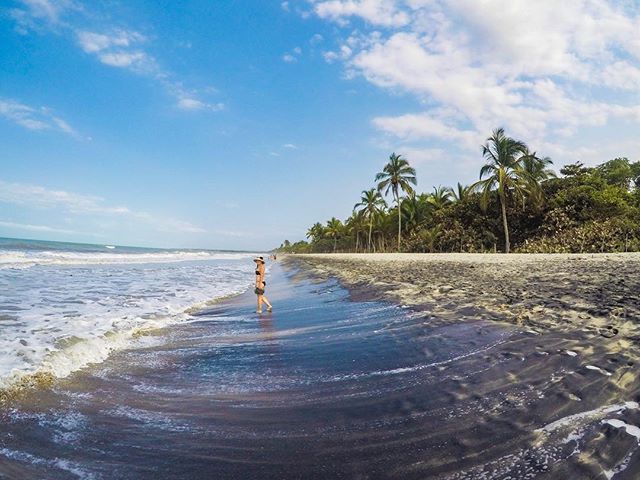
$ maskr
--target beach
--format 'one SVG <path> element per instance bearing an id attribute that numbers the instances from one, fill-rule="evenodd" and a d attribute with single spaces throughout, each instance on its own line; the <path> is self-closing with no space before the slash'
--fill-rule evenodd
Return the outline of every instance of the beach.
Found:
<path id="1" fill-rule="evenodd" d="M 467 318 L 503 321 L 541 332 L 548 330 L 581 330 L 612 339 L 621 350 L 640 346 L 640 265 L 640 253 L 620 254 L 506 254 L 310 254 L 286 257 L 288 261 L 309 265 L 316 272 L 337 277 L 359 297 L 383 298 L 429 312 L 432 321 L 458 321 Z"/>
<path id="2" fill-rule="evenodd" d="M 578 272 L 556 260 L 494 256 L 481 259 L 402 256 L 304 256 L 289 256 L 267 264 L 267 294 L 274 306 L 273 313 L 256 315 L 251 270 L 237 277 L 237 284 L 247 281 L 241 293 L 182 312 L 178 318 L 138 333 L 131 342 L 90 363 L 23 391 L 0 406 L 0 477 L 63 479 L 225 478 L 466 479 L 635 479 L 640 471 L 640 396 L 633 329 L 620 322 L 612 328 L 577 320 L 561 325 L 533 316 L 525 323 L 505 314 L 507 299 L 521 288 L 533 296 L 534 286 L 550 289 L 562 268 L 567 282 Z M 637 280 L 632 273 L 634 257 L 630 259 L 583 259 L 579 271 L 604 280 L 599 286 L 589 285 L 558 286 L 558 292 L 598 291 L 610 273 L 626 274 L 617 294 L 623 295 Z M 589 300 L 605 311 L 614 291 L 602 290 L 601 296 Z M 177 268 L 192 272 L 193 264 L 180 262 L 154 268 Z M 634 298 L 628 302 L 627 323 L 634 321 Z M 544 310 L 561 315 L 559 304 L 549 303 Z M 439 271 L 438 281 L 425 280 L 428 271 Z M 503 258 L 511 274 L 497 274 Z M 244 262 L 222 265 L 237 273 Z M 585 315 L 597 315 L 585 299 Z M 416 298 L 410 287 L 429 291 Z M 542 300 L 552 290 L 536 292 Z M 532 296 L 526 305 L 534 309 Z"/>

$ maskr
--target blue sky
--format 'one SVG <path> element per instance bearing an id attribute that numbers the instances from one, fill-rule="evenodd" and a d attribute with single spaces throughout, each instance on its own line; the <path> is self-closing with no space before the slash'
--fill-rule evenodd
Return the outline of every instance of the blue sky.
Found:
<path id="1" fill-rule="evenodd" d="M 307 226 L 335 215 L 345 218 L 392 151 L 402 153 L 418 170 L 419 190 L 475 180 L 482 162 L 479 145 L 498 125 L 559 165 L 579 161 L 592 165 L 620 155 L 640 160 L 640 9 L 636 2 L 577 1 L 435 0 L 149 1 L 9 0 L 0 10 L 0 236 L 156 246 L 262 249 L 304 237 Z"/>

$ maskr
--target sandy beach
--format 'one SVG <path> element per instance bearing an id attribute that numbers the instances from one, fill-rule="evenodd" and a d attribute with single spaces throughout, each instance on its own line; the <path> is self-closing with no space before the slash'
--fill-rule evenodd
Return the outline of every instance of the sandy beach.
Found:
<path id="1" fill-rule="evenodd" d="M 430 322 L 486 319 L 507 322 L 530 329 L 539 333 L 548 330 L 581 330 L 609 340 L 606 345 L 622 350 L 639 348 L 640 342 L 640 253 L 579 255 L 563 254 L 507 254 L 311 254 L 285 257 L 289 260 L 311 266 L 318 274 L 335 276 L 361 298 L 381 298 L 429 312 Z"/>
<path id="2" fill-rule="evenodd" d="M 508 369 L 506 378 L 492 375 L 473 383 L 477 396 L 504 396 L 506 402 L 518 407 L 521 401 L 508 393 L 516 386 L 524 391 L 537 389 L 545 383 L 548 387 L 537 402 L 527 402 L 527 408 L 516 408 L 500 419 L 515 429 L 525 429 L 535 437 L 529 441 L 534 451 L 540 444 L 539 433 L 562 427 L 565 437 L 559 444 L 576 444 L 569 467 L 562 461 L 546 473 L 552 478 L 636 478 L 640 471 L 640 461 L 625 442 L 640 443 L 640 430 L 637 426 L 640 385 L 637 374 L 637 364 L 640 359 L 640 254 L 585 255 L 397 254 L 320 254 L 287 256 L 284 262 L 290 265 L 309 267 L 322 278 L 335 277 L 349 289 L 354 300 L 386 300 L 420 313 L 425 329 L 485 321 L 499 325 L 510 325 L 526 337 L 518 340 L 512 339 L 501 355 L 519 358 L 530 365 Z M 485 467 L 467 470 L 457 478 L 503 478 L 485 471 Z M 629 406 L 626 421 L 604 419 L 603 412 L 616 411 L 617 406 Z M 627 435 L 602 429 L 602 425 L 619 425 Z M 465 395 L 451 397 L 454 405 Z M 567 362 L 563 358 L 571 358 L 572 365 L 557 366 Z M 497 464 L 490 462 L 492 471 Z M 603 464 L 615 465 L 607 469 Z"/>
<path id="3" fill-rule="evenodd" d="M 252 290 L 192 313 L 190 320 L 144 335 L 139 343 L 40 388 L 30 389 L 0 410 L 0 478 L 190 478 L 274 478 L 451 479 L 637 479 L 640 472 L 640 392 L 637 376 L 637 346 L 634 327 L 637 257 L 562 258 L 558 257 L 414 257 L 292 256 L 269 266 L 268 293 L 275 311 L 257 316 Z M 626 308 L 626 319 L 614 316 L 615 308 Z M 509 309 L 520 312 L 520 321 Z"/>

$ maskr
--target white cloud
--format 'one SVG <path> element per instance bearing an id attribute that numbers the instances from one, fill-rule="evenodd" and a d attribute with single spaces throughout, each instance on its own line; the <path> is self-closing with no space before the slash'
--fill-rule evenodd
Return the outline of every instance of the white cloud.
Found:
<path id="1" fill-rule="evenodd" d="M 224 109 L 224 103 L 218 103 L 212 104 L 204 102 L 195 98 L 187 97 L 179 98 L 177 105 L 179 109 L 190 111 L 208 110 L 213 111 L 218 111 Z"/>
<path id="2" fill-rule="evenodd" d="M 100 54 L 98 58 L 104 64 L 116 67 L 130 67 L 142 63 L 146 60 L 146 55 L 142 52 L 117 52 Z"/>
<path id="3" fill-rule="evenodd" d="M 61 190 L 53 190 L 37 185 L 7 182 L 0 180 L 0 202 L 12 204 L 30 208 L 62 210 L 76 215 L 103 216 L 144 222 L 159 231 L 176 231 L 188 233 L 203 233 L 205 230 L 188 222 L 170 218 L 160 218 L 143 211 L 134 211 L 125 206 L 115 206 L 107 205 L 102 197 L 74 193 Z"/>
<path id="4" fill-rule="evenodd" d="M 440 162 L 448 158 L 449 156 L 445 150 L 438 148 L 426 148 L 404 147 L 399 147 L 397 153 L 401 155 L 409 161 L 414 166 L 418 166 L 426 164 Z"/>
<path id="5" fill-rule="evenodd" d="M 441 139 L 461 144 L 470 149 L 476 148 L 481 144 L 483 139 L 486 135 L 481 134 L 476 131 L 462 130 L 452 125 L 448 125 L 441 120 L 426 114 L 407 114 L 395 117 L 378 117 L 374 118 L 373 123 L 377 128 L 400 138 L 407 140 L 417 140 L 430 138 L 435 139 Z"/>
<path id="6" fill-rule="evenodd" d="M 77 133 L 67 122 L 53 114 L 49 108 L 43 107 L 38 108 L 29 106 L 14 100 L 6 99 L 0 99 L 0 116 L 1 116 L 27 129 L 36 131 L 47 130 L 59 131 L 76 137 Z"/>
<path id="7" fill-rule="evenodd" d="M 317 2 L 314 7 L 315 12 L 319 17 L 329 19 L 344 24 L 346 20 L 351 17 L 359 17 L 374 25 L 390 27 L 401 27 L 407 25 L 410 20 L 409 13 L 400 9 L 399 1 L 391 0 L 330 0 Z"/>
<path id="8" fill-rule="evenodd" d="M 6 221 L 0 221 L 0 227 L 3 227 L 23 231 L 43 232 L 50 233 L 56 233 L 77 235 L 81 235 L 100 236 L 95 234 L 89 234 L 82 232 L 43 225 L 38 225 L 18 223 Z"/>
<path id="9" fill-rule="evenodd" d="M 94 53 L 106 50 L 115 47 L 128 47 L 146 41 L 146 37 L 139 33 L 134 31 L 119 30 L 110 35 L 86 31 L 79 31 L 76 33 L 78 43 L 85 52 L 90 53 Z"/>
<path id="10" fill-rule="evenodd" d="M 33 17 L 44 20 L 51 23 L 58 23 L 63 13 L 69 9 L 78 9 L 79 7 L 72 0 L 19 0 L 26 10 L 17 10 L 28 14 Z"/>
<path id="11" fill-rule="evenodd" d="M 372 121 L 381 130 L 403 139 L 434 139 L 450 141 L 472 150 L 497 126 L 504 126 L 510 134 L 531 142 L 562 142 L 577 135 L 587 127 L 605 128 L 619 120 L 634 124 L 640 123 L 640 102 L 636 94 L 640 86 L 640 5 L 635 2 L 596 0 L 539 1 L 517 0 L 360 0 L 310 1 L 317 16 L 342 24 L 355 17 L 365 21 L 361 26 L 345 29 L 346 36 L 338 40 L 338 49 L 323 53 L 327 62 L 343 61 L 348 79 L 358 74 L 373 84 L 396 93 L 408 93 L 415 96 L 423 113 L 389 116 L 380 115 Z"/>
<path id="12" fill-rule="evenodd" d="M 177 108 L 184 110 L 203 110 L 216 111 L 222 109 L 222 103 L 210 103 L 200 97 L 212 93 L 213 89 L 209 88 L 186 90 L 181 81 L 174 74 L 163 69 L 155 57 L 147 51 L 148 37 L 141 33 L 132 29 L 116 28 L 104 22 L 98 32 L 77 26 L 87 18 L 95 20 L 89 12 L 71 0 L 21 0 L 25 8 L 15 9 L 11 12 L 20 33 L 25 34 L 34 28 L 43 29 L 61 35 L 72 37 L 81 50 L 109 67 L 125 69 L 153 80 L 175 98 Z M 68 15 L 63 21 L 63 16 L 72 11 L 83 15 Z M 33 123 L 34 129 L 38 125 Z"/>
<path id="13" fill-rule="evenodd" d="M 292 149 L 298 149 L 298 147 L 296 145 L 289 143 L 283 145 L 283 148 Z"/>
<path id="14" fill-rule="evenodd" d="M 288 63 L 296 62 L 302 53 L 302 49 L 299 47 L 294 47 L 290 53 L 283 54 L 282 60 Z"/>

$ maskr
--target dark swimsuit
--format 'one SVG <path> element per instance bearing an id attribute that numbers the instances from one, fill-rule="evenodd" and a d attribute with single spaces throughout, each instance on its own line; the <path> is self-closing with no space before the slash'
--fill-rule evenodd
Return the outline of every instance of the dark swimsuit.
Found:
<path id="1" fill-rule="evenodd" d="M 264 287 L 266 287 L 266 283 L 267 282 L 263 281 L 263 288 L 256 287 L 255 289 L 255 293 L 259 295 L 260 295 L 264 294 L 265 290 Z M 260 271 L 258 270 L 255 271 L 256 276 L 258 276 L 260 275 Z"/>

